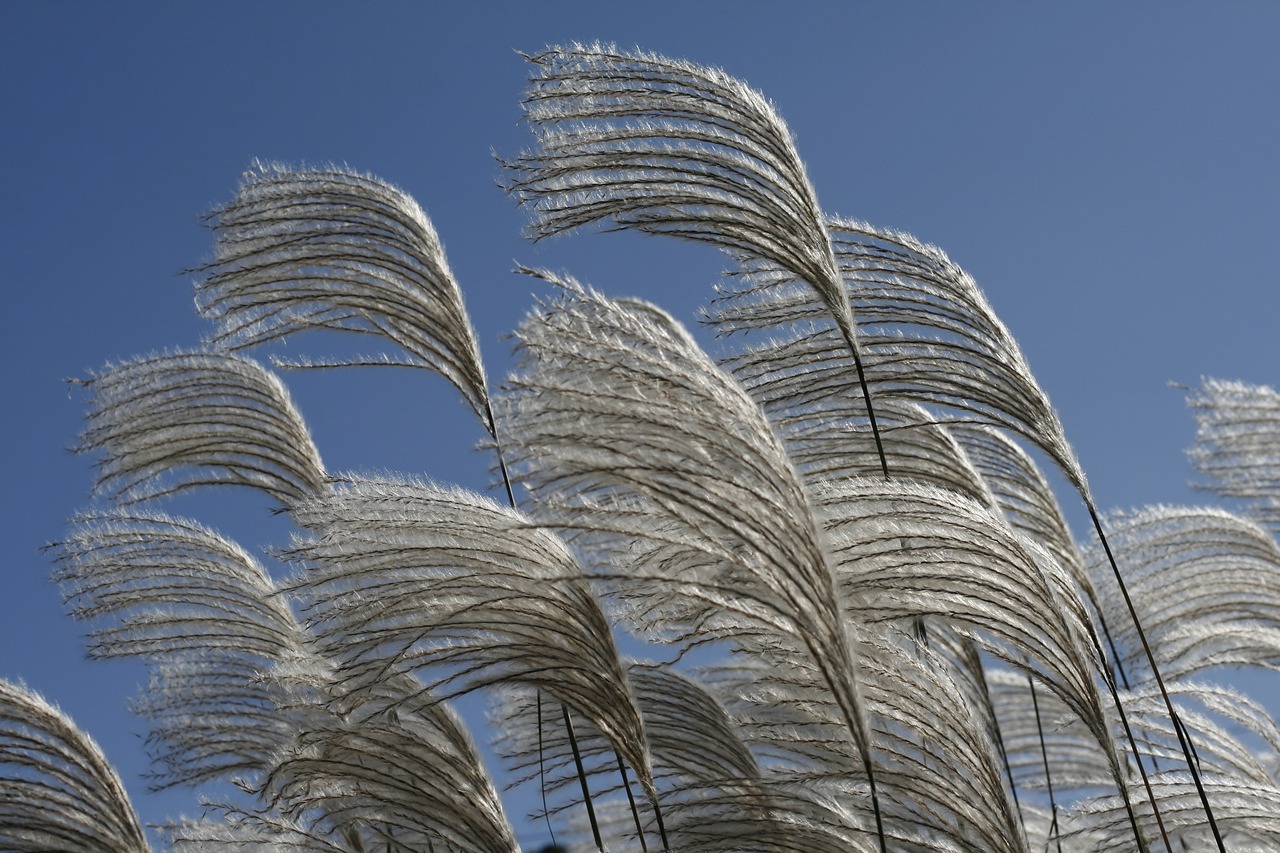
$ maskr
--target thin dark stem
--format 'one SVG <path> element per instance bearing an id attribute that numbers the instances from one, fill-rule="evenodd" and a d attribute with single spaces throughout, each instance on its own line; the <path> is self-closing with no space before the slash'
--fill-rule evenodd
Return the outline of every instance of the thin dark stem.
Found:
<path id="1" fill-rule="evenodd" d="M 859 350 L 851 330 L 846 328 L 843 324 L 837 323 L 852 356 L 870 424 L 883 476 L 887 482 L 891 479 L 886 457 L 879 428 L 873 406 L 868 384 Z"/>
<path id="2" fill-rule="evenodd" d="M 1028 673 L 1027 680 L 1031 695 L 1039 740 L 1052 818 L 1050 830 L 1051 836 L 1055 841 L 1058 853 L 1061 853 L 1061 840 L 1058 828 L 1058 810 L 1052 783 L 1051 774 L 1040 711 L 1038 703 L 1037 692 L 1032 676 Z"/>
<path id="3" fill-rule="evenodd" d="M 654 806 L 655 818 L 660 838 L 664 851 L 670 851 L 669 843 L 661 809 L 656 800 L 655 796 Z"/>
<path id="4" fill-rule="evenodd" d="M 641 845 L 642 853 L 648 853 L 648 847 L 636 804 L 631 788 L 625 766 L 620 755 L 615 754 L 618 769 L 631 810 L 637 835 Z"/>
<path id="5" fill-rule="evenodd" d="M 1168 712 L 1205 813 L 1219 853 L 1227 853 L 1203 784 L 1189 733 L 1184 729 L 1167 690 L 1137 613 L 1107 539 L 1099 517 L 1091 500 L 1086 496 L 1086 505 L 1098 536 L 1109 562 L 1150 667 Z M 1154 810 L 1155 802 L 1153 797 L 1152 804 Z"/>
<path id="6" fill-rule="evenodd" d="M 1012 772 L 998 719 L 985 674 L 985 665 L 970 640 L 966 645 L 967 656 L 977 664 L 976 680 L 981 688 L 987 711 L 989 715 L 996 746 L 1002 762 L 1023 836 L 1027 835 L 1025 820 L 1021 807 L 1016 785 Z"/>
<path id="7" fill-rule="evenodd" d="M 1121 683 L 1126 690 L 1132 689 L 1124 666 L 1104 616 L 1100 608 L 1095 608 L 1098 619 L 1112 656 L 1113 666 L 1120 679 Z"/>
<path id="8" fill-rule="evenodd" d="M 1104 678 L 1118 713 L 1152 809 L 1162 839 L 1167 850 L 1173 850 L 1167 833 L 1160 810 L 1123 706 L 1116 688 L 1113 677 Z M 1122 780 L 1118 780 L 1120 792 L 1132 827 L 1141 850 L 1147 851 L 1149 846 L 1137 820 L 1128 791 L 1127 786 Z"/>
<path id="9" fill-rule="evenodd" d="M 889 482 L 891 477 L 870 394 L 861 357 L 852 330 L 837 320 L 837 324 L 853 358 L 866 409 L 870 423 L 884 479 Z M 887 853 L 887 845 L 875 779 L 870 754 L 870 743 L 861 750 L 864 769 L 868 778 L 870 793 L 876 825 L 877 835 L 881 853 Z M 854 730 L 852 721 L 848 721 L 852 735 Z"/>
<path id="10" fill-rule="evenodd" d="M 594 841 L 599 853 L 604 853 L 600 832 L 577 740 L 574 734 L 573 727 L 568 708 L 562 704 L 561 706 L 565 728 L 569 735 L 571 749 L 583 796 Z"/>
<path id="11" fill-rule="evenodd" d="M 490 404 L 486 399 L 485 406 L 490 434 L 493 439 L 501 475 L 511 509 L 518 509 L 511 478 L 497 433 L 496 421 Z M 579 758 L 579 748 L 574 731 L 569 721 L 568 712 L 565 708 L 566 730 L 574 756 L 589 815 L 598 846 L 601 840 L 595 825 L 594 808 L 587 792 L 587 784 Z M 541 691 L 537 691 L 539 737 L 539 775 L 544 814 L 553 845 L 555 840 L 547 807 L 545 774 L 543 769 L 544 755 L 541 725 Z M 615 752 L 627 796 L 644 852 L 648 853 L 636 804 L 623 764 L 621 755 Z M 666 834 L 660 808 L 655 796 L 653 804 L 664 850 L 668 849 Z"/>
<path id="12" fill-rule="evenodd" d="M 545 773 L 543 732 L 542 699 L 541 691 L 536 691 L 536 711 L 538 734 L 538 753 L 540 790 L 544 817 L 552 845 L 557 845 L 555 834 L 551 823 L 546 794 L 546 780 Z"/>

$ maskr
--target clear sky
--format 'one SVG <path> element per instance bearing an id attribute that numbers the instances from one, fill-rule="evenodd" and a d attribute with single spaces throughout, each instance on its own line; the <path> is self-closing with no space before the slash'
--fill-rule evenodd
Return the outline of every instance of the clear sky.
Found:
<path id="1" fill-rule="evenodd" d="M 229 197 L 253 157 L 296 164 L 344 163 L 376 174 L 412 192 L 432 217 L 465 293 L 493 379 L 506 373 L 511 345 L 502 337 L 531 305 L 531 280 L 510 273 L 515 262 L 567 271 L 613 294 L 646 296 L 691 324 L 724 263 L 712 249 L 626 235 L 585 234 L 534 246 L 520 238 L 525 215 L 497 188 L 494 153 L 511 155 L 530 142 L 517 109 L 526 71 L 520 55 L 550 44 L 602 40 L 723 67 L 768 94 L 791 125 L 825 210 L 908 231 L 943 248 L 981 283 L 1055 403 L 1103 508 L 1207 501 L 1187 487 L 1193 421 L 1172 381 L 1193 384 L 1203 375 L 1273 384 L 1280 380 L 1280 289 L 1276 261 L 1280 203 L 1280 3 L 884 3 L 646 2 L 438 3 L 11 3 L 0 3 L 0 267 L 3 416 L 3 593 L 0 597 L 0 676 L 25 679 L 92 732 L 120 768 L 147 821 L 195 808 L 189 795 L 146 796 L 137 722 L 124 707 L 143 671 L 120 663 L 84 663 L 79 627 L 65 616 L 40 545 L 61 535 L 66 517 L 88 504 L 91 460 L 67 453 L 79 429 L 84 403 L 61 382 L 130 355 L 196 344 L 206 327 L 194 314 L 188 274 L 212 249 L 199 215 Z M 470 450 L 482 432 L 445 383 L 413 374 L 286 376 L 330 471 L 393 469 L 483 488 L 487 460 Z M 266 502 L 240 492 L 172 504 L 254 547 L 282 542 L 288 527 L 266 518 Z M 1280 709 L 1275 677 L 1244 682 Z"/>

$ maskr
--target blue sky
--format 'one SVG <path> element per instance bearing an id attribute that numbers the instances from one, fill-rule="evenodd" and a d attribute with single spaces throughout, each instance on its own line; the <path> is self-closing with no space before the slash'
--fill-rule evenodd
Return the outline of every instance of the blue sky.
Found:
<path id="1" fill-rule="evenodd" d="M 1199 502 L 1184 455 L 1195 425 L 1172 381 L 1195 384 L 1202 375 L 1272 384 L 1280 379 L 1280 289 L 1274 255 L 1280 231 L 1280 5 L 1268 3 L 897 4 L 662 2 L 642 3 L 274 4 L 0 3 L 0 277 L 7 300 L 3 322 L 4 584 L 0 604 L 0 676 L 24 679 L 77 718 L 121 768 L 147 821 L 195 807 L 190 795 L 145 796 L 137 723 L 124 707 L 143 675 L 127 664 L 84 664 L 79 628 L 65 616 L 40 545 L 61 535 L 66 517 L 88 503 L 91 461 L 70 455 L 84 405 L 61 381 L 134 354 L 195 345 L 206 328 L 194 314 L 188 269 L 209 255 L 211 242 L 198 217 L 230 194 L 253 158 L 300 164 L 344 163 L 376 174 L 412 192 L 432 217 L 468 300 L 492 378 L 507 370 L 510 344 L 502 338 L 531 305 L 531 280 L 511 274 L 515 262 L 566 271 L 611 293 L 645 296 L 690 323 L 724 264 L 711 249 L 625 235 L 581 235 L 534 246 L 520 238 L 525 216 L 498 188 L 494 153 L 512 155 L 530 141 L 517 119 L 526 70 L 518 53 L 557 43 L 603 40 L 723 67 L 768 94 L 791 124 L 825 210 L 908 231 L 939 245 L 978 279 L 1058 408 L 1102 507 Z M 481 431 L 444 383 L 416 375 L 286 376 L 330 470 L 395 469 L 482 488 L 487 460 L 471 451 Z M 254 547 L 280 542 L 288 531 L 255 498 L 235 493 L 173 504 Z M 1271 676 L 1244 682 L 1280 709 L 1280 692 Z"/>

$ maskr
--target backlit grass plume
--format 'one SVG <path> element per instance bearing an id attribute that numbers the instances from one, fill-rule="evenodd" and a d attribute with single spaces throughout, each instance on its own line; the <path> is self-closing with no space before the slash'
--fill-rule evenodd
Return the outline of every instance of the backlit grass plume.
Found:
<path id="1" fill-rule="evenodd" d="M 67 717 L 26 687 L 0 681 L 0 846 L 3 850 L 208 853 L 516 853 L 544 846 L 689 853 L 1080 853 L 1274 850 L 1280 842 L 1280 728 L 1260 703 L 1217 681 L 1223 667 L 1280 667 L 1280 549 L 1276 545 L 1280 408 L 1270 388 L 1208 380 L 1190 399 L 1201 428 L 1191 458 L 1212 492 L 1240 502 L 1247 518 L 1219 508 L 1152 507 L 1100 514 L 1059 420 L 1013 337 L 971 277 L 939 250 L 906 234 L 823 213 L 787 126 L 762 94 L 718 69 L 595 44 L 535 53 L 524 109 L 535 147 L 502 162 L 505 188 L 530 212 L 533 239 L 600 226 L 710 243 L 735 262 L 702 319 L 726 340 L 714 348 L 659 306 L 521 267 L 543 294 L 514 334 L 514 369 L 493 384 L 436 229 L 406 191 L 350 169 L 253 166 L 232 199 L 211 214 L 215 253 L 198 271 L 197 307 L 213 325 L 205 346 L 116 362 L 87 379 L 88 420 L 77 449 L 96 458 L 94 499 L 50 550 L 69 611 L 85 623 L 90 657 L 140 660 L 148 679 L 137 700 L 156 787 L 189 788 L 200 808 L 146 832 L 107 759 Z M 286 367 L 409 365 L 445 376 L 477 416 L 505 502 L 413 474 L 330 473 L 283 381 L 244 351 L 335 330 L 375 343 L 371 355 L 280 361 Z M 248 487 L 270 497 L 287 531 L 255 550 L 159 505 L 207 485 Z M 1086 502 L 1099 543 L 1078 543 L 1041 466 L 1056 466 Z"/>

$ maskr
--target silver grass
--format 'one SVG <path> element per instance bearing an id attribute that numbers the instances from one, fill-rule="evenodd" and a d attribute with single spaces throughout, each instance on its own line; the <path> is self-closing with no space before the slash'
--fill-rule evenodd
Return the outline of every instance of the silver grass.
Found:
<path id="1" fill-rule="evenodd" d="M 532 235 L 539 239 L 598 222 L 710 243 L 730 253 L 748 268 L 760 262 L 781 267 L 812 286 L 842 328 L 851 330 L 852 319 L 814 192 L 787 127 L 772 105 L 758 92 L 719 70 L 643 52 L 626 53 L 600 44 L 552 48 L 530 57 L 533 73 L 524 104 L 526 118 L 537 137 L 539 148 L 507 163 L 511 176 L 507 189 L 534 212 Z"/>
<path id="2" fill-rule="evenodd" d="M 150 850 L 140 823 L 120 779 L 95 742 L 58 709 L 25 686 L 0 679 L 0 848 L 10 853 L 40 853 L 63 850 L 90 853 L 146 853 Z"/>
<path id="3" fill-rule="evenodd" d="M 673 318 L 643 300 L 608 300 L 568 280 L 519 330 L 520 364 L 494 414 L 473 330 L 433 226 L 403 191 L 352 170 L 254 166 L 234 200 L 210 215 L 219 245 L 197 288 L 200 310 L 217 324 L 212 352 L 177 352 L 114 365 L 87 380 L 92 406 L 80 449 L 100 454 L 99 494 L 126 508 L 82 515 L 58 549 L 57 575 L 76 614 L 92 623 L 91 654 L 143 658 L 152 680 L 135 707 L 153 723 L 149 744 L 160 785 L 235 780 L 244 800 L 208 807 L 223 817 L 169 824 L 169 844 L 177 851 L 516 851 L 501 802 L 448 698 L 483 687 L 501 694 L 502 747 L 517 778 L 545 777 L 546 810 L 571 817 L 594 800 L 609 843 L 643 848 L 667 809 L 674 849 L 690 852 L 1149 850 L 1148 835 L 1172 849 L 1274 850 L 1280 843 L 1280 729 L 1259 705 L 1200 678 L 1221 665 L 1280 665 L 1278 513 L 1280 405 L 1273 389 L 1209 380 L 1192 398 L 1201 430 L 1191 457 L 1213 492 L 1244 501 L 1257 525 L 1219 511 L 1155 508 L 1109 517 L 1133 574 L 1133 606 L 1120 610 L 1113 593 L 1130 598 L 1106 543 L 1082 559 L 1045 480 L 1019 441 L 1047 453 L 1080 492 L 1104 537 L 1083 473 L 1018 348 L 972 280 L 940 251 L 901 233 L 823 216 L 787 128 L 762 95 L 715 69 L 596 45 L 551 49 L 536 56 L 525 110 L 539 148 L 507 163 L 507 187 L 534 215 L 535 239 L 595 225 L 709 242 L 739 264 L 709 318 L 722 334 L 756 329 L 776 338 L 714 365 Z M 318 328 L 372 334 L 386 352 L 292 365 L 394 364 L 438 371 L 461 391 L 496 445 L 512 507 L 402 478 L 331 480 L 281 382 L 236 351 Z M 92 743 L 32 692 L 0 682 L 0 846 L 18 851 L 147 849 L 124 790 Z M 253 485 L 286 506 L 303 529 L 290 554 L 306 566 L 292 580 L 307 626 L 257 560 L 202 526 L 127 506 L 206 483 Z M 623 664 L 595 588 L 619 626 L 663 646 L 670 664 Z M 628 807 L 628 772 L 638 775 L 655 808 Z M 506 460 L 511 458 L 531 501 L 517 513 Z M 1135 747 L 1123 760 L 1111 742 L 1118 721 Z M 1092 620 L 1107 638 L 1123 689 L 1109 669 Z"/>
<path id="4" fill-rule="evenodd" d="M 981 720 L 943 658 L 891 634 L 863 636 L 865 689 L 873 714 L 878 769 L 885 788 L 889 820 L 926 831 L 928 837 L 950 842 L 958 849 L 984 853 L 1027 850 L 1027 844 L 1002 779 L 1003 771 Z"/>
<path id="5" fill-rule="evenodd" d="M 703 830 L 710 823 L 728 824 L 736 819 L 761 822 L 774 811 L 754 756 L 740 737 L 739 726 L 701 682 L 665 666 L 632 662 L 626 675 L 644 719 L 656 784 L 660 788 L 666 829 L 673 849 L 683 851 L 721 849 L 732 840 L 722 838 L 714 844 Z M 560 804 L 576 785 L 568 740 L 545 702 L 541 707 L 542 727 L 538 730 L 539 707 L 531 691 L 504 691 L 498 717 L 503 727 L 497 746 L 512 771 L 514 784 L 530 781 L 545 770 L 548 791 L 557 796 L 553 813 L 563 813 L 572 803 Z M 615 837 L 634 836 L 631 813 L 610 813 L 620 803 L 621 788 L 609 741 L 588 723 L 575 729 L 591 777 L 593 794 L 602 799 L 596 804 L 604 822 L 616 824 Z M 771 831 L 784 837 L 786 828 L 780 824 Z"/>
<path id="6" fill-rule="evenodd" d="M 311 652 L 316 643 L 298 623 L 276 586 L 259 564 L 235 545 L 196 524 L 158 515 L 120 511 L 79 519 L 68 542 L 59 544 L 59 577 L 76 612 L 83 618 L 108 622 L 91 633 L 91 651 L 98 656 L 135 655 L 153 661 L 151 683 L 137 709 L 154 721 L 150 741 L 161 784 L 196 784 L 213 779 L 229 779 L 268 796 L 267 808 L 334 833 L 350 828 L 352 801 L 370 808 L 369 788 L 402 794 L 414 819 L 393 824 L 410 840 L 428 830 L 445 838 L 457 822 L 444 819 L 466 803 L 475 811 L 463 834 L 481 839 L 478 850 L 513 849 L 499 842 L 511 833 L 473 748 L 446 708 L 422 697 L 423 684 L 392 679 L 362 690 L 359 704 L 339 716 L 324 703 L 352 704 L 347 687 L 335 693 L 333 665 Z M 373 780 L 347 788 L 298 778 L 300 765 L 315 779 L 350 776 L 350 742 L 365 744 L 358 763 Z M 404 789 L 403 774 L 434 781 L 431 792 L 414 782 L 412 797 Z M 389 751 L 379 757 L 375 748 L 381 741 Z"/>
<path id="7" fill-rule="evenodd" d="M 615 303 L 572 282 L 561 282 L 561 297 L 524 322 L 518 331 L 520 366 L 499 402 L 519 480 L 531 490 L 538 519 L 572 532 L 572 540 L 597 560 L 614 558 L 632 563 L 629 571 L 613 573 L 603 561 L 594 569 L 648 602 L 631 617 L 657 623 L 657 629 L 698 639 L 727 638 L 741 648 L 785 663 L 834 700 L 839 726 L 865 760 L 869 745 L 852 651 L 813 509 L 783 448 L 756 405 L 683 334 L 671 334 L 673 321 L 647 308 Z"/>
<path id="8" fill-rule="evenodd" d="M 1207 481 L 1204 487 L 1220 495 L 1246 501 L 1250 515 L 1269 528 L 1273 534 L 1280 533 L 1280 394 L 1268 386 L 1210 379 L 1204 379 L 1200 388 L 1188 397 L 1188 403 L 1195 412 L 1198 425 L 1196 440 L 1189 454 L 1195 468 Z"/>
<path id="9" fill-rule="evenodd" d="M 155 781 L 160 785 L 188 784 L 262 771 L 270 755 L 291 732 L 292 722 L 278 711 L 266 673 L 287 660 L 307 655 L 307 638 L 261 564 L 233 542 L 196 523 L 153 512 L 117 510 L 76 517 L 68 539 L 56 545 L 57 567 L 54 574 L 75 617 L 90 622 L 89 655 L 100 658 L 135 657 L 150 663 L 150 681 L 134 708 L 152 723 L 148 744 L 153 756 Z"/>
<path id="10" fill-rule="evenodd" d="M 536 690 L 512 681 L 501 684 L 491 691 L 492 703 L 488 716 L 496 731 L 493 742 L 495 752 L 503 762 L 507 788 L 513 788 L 536 780 L 542 796 L 539 810 L 528 816 L 543 820 L 548 816 L 568 815 L 583 804 L 576 762 L 580 761 L 597 811 L 605 807 L 623 791 L 611 742 L 582 715 L 570 714 L 574 737 L 571 741 L 558 703 Z M 575 822 L 570 828 L 585 844 L 590 837 L 589 827 Z M 624 833 L 634 836 L 634 826 L 620 826 Z M 576 759 L 573 751 L 576 744 L 579 753 Z"/>
<path id="11" fill-rule="evenodd" d="M 658 772 L 695 783 L 701 787 L 717 785 L 741 788 L 749 795 L 760 783 L 760 771 L 754 756 L 740 738 L 733 721 L 719 702 L 697 681 L 670 668 L 634 663 L 628 667 L 628 676 L 645 718 Z"/>
<path id="12" fill-rule="evenodd" d="M 992 666 L 985 671 L 994 710 L 997 714 L 1011 773 L 1020 789 L 1044 791 L 1047 783 L 1043 761 L 1048 760 L 1052 785 L 1067 799 L 1076 799 L 1082 790 L 1100 787 L 1114 788 L 1111 767 L 1089 728 L 1061 697 L 1042 686 L 1036 687 L 1039 721 L 1031 697 L 1031 687 L 1024 671 L 1005 666 Z"/>
<path id="13" fill-rule="evenodd" d="M 1198 680 L 1182 679 L 1173 684 L 1172 694 L 1179 704 L 1179 721 L 1196 734 L 1197 758 L 1204 772 L 1222 779 L 1235 778 L 1256 783 L 1275 783 L 1277 770 L 1280 765 L 1280 728 L 1260 705 L 1231 688 Z M 1128 702 L 1140 731 L 1159 761 L 1174 760 L 1180 755 L 1176 734 L 1163 712 L 1160 695 L 1149 686 L 1129 696 Z"/>
<path id="14" fill-rule="evenodd" d="M 831 221 L 830 227 L 852 304 L 857 307 L 866 368 L 856 365 L 860 384 L 874 388 L 877 396 L 886 393 L 906 397 L 960 420 L 991 424 L 1021 435 L 1055 461 L 1081 495 L 1089 511 L 1139 638 L 1143 636 L 1137 612 L 1128 604 L 1128 594 L 1079 463 L 1065 437 L 1059 417 L 1035 381 L 1015 341 L 995 315 L 972 279 L 938 250 L 900 233 L 876 229 L 857 222 Z M 787 337 L 743 352 L 725 363 L 764 406 L 804 406 L 824 397 L 852 392 L 848 359 L 836 331 L 816 324 L 795 331 L 807 313 L 812 322 L 822 314 L 805 287 L 787 269 L 758 270 L 755 275 L 766 283 L 730 298 L 710 319 L 724 332 L 786 325 Z M 1158 684 L 1162 684 L 1155 657 L 1143 642 L 1144 654 Z M 1185 741 L 1183 753 L 1194 779 L 1193 746 Z M 1165 697 L 1171 718 L 1175 710 Z"/>
<path id="15" fill-rule="evenodd" d="M 1111 763 L 1111 773 L 1117 785 L 1125 785 L 1124 765 L 1116 755 L 1110 726 L 1111 710 L 1096 686 L 1103 667 L 1095 645 L 1090 643 L 1085 608 L 1075 596 L 1069 579 L 1048 555 L 1004 526 L 1002 519 L 983 506 L 956 493 L 923 484 L 870 478 L 833 484 L 818 495 L 832 552 L 849 610 L 861 624 L 931 616 L 978 631 L 977 637 L 988 650 L 1028 670 L 1064 699 L 1086 725 Z"/>
<path id="16" fill-rule="evenodd" d="M 321 487 L 325 475 L 320 457 L 284 385 L 257 362 L 232 354 L 194 351 L 152 355 L 113 365 L 79 384 L 91 390 L 87 425 L 75 450 L 99 454 L 96 489 L 117 503 L 130 504 L 206 484 L 246 485 L 260 489 L 285 504 Z"/>
<path id="17" fill-rule="evenodd" d="M 1106 516 L 1114 540 L 1127 556 L 1127 574 L 1132 597 L 1162 669 L 1171 682 L 1213 666 L 1253 664 L 1276 668 L 1280 658 L 1280 550 L 1271 534 L 1251 522 L 1220 509 L 1158 506 Z M 1104 607 L 1125 663 L 1132 668 L 1140 659 L 1142 648 L 1117 601 L 1104 593 Z M 1111 589 L 1105 556 L 1096 547 L 1085 552 L 1099 590 Z"/>
<path id="18" fill-rule="evenodd" d="M 897 842 L 893 849 L 939 849 L 985 851 L 1026 849 L 1026 843 L 1003 783 L 1003 769 L 965 690 L 956 681 L 946 660 L 891 629 L 862 632 L 863 687 L 873 738 L 876 775 L 885 809 L 885 833 Z M 822 739 L 816 721 L 832 714 L 818 697 L 787 688 L 765 665 L 743 665 L 736 673 L 725 670 L 714 677 L 719 689 L 739 696 L 729 707 L 742 729 L 743 737 L 761 757 L 763 786 L 772 815 L 796 812 L 812 817 L 830 811 L 830 800 L 843 803 L 842 811 L 864 825 L 870 820 L 864 809 L 852 809 L 857 789 L 848 771 L 855 765 L 847 743 L 831 738 Z"/>
<path id="19" fill-rule="evenodd" d="M 1035 381 L 1017 343 L 994 312 L 974 280 L 940 250 L 909 235 L 835 217 L 827 221 L 840 274 L 856 316 L 868 384 L 877 399 L 888 395 L 913 400 L 932 409 L 948 410 L 961 420 L 976 420 L 1012 430 L 1045 451 L 1084 494 L 1088 484 L 1052 406 Z M 827 308 L 787 269 L 757 271 L 755 286 L 726 293 L 709 308 L 707 319 L 721 335 L 750 330 L 778 335 L 776 340 L 745 349 L 724 363 L 767 411 L 804 408 L 826 398 L 853 394 L 854 373 L 841 333 L 823 325 Z"/>
<path id="20" fill-rule="evenodd" d="M 1280 846 L 1280 788 L 1273 782 L 1255 782 L 1238 778 L 1221 778 L 1206 774 L 1201 782 L 1214 804 L 1214 817 L 1225 842 L 1232 851 L 1271 851 Z M 1195 782 L 1185 773 L 1161 773 L 1153 776 L 1152 784 L 1171 836 L 1190 850 L 1210 849 L 1214 841 Z M 1093 848 L 1124 853 L 1135 849 L 1127 818 L 1114 797 L 1084 801 L 1076 806 L 1066 823 L 1069 833 L 1088 834 Z"/>
<path id="21" fill-rule="evenodd" d="M 1072 578 L 1094 614 L 1100 613 L 1099 595 L 1052 488 L 1034 460 L 1019 444 L 997 429 L 982 424 L 950 424 L 948 429 L 995 498 L 996 504 L 1011 527 L 1049 552 L 1054 560 Z M 1103 624 L 1103 633 L 1109 637 L 1108 627 Z"/>
<path id="22" fill-rule="evenodd" d="M 341 684 L 317 685 L 330 696 L 324 702 L 292 708 L 303 722 L 293 740 L 281 749 L 258 792 L 270 811 L 299 822 L 308 833 L 339 839 L 365 838 L 365 843 L 352 845 L 357 852 L 370 842 L 400 844 L 408 850 L 428 850 L 438 843 L 442 849 L 480 853 L 516 853 L 518 848 L 496 791 L 465 728 L 447 704 L 428 693 L 423 684 L 410 676 L 386 679 L 353 692 Z"/>
<path id="23" fill-rule="evenodd" d="M 276 816 L 230 810 L 219 820 L 212 819 L 188 820 L 171 823 L 161 827 L 172 853 L 361 853 L 358 849 L 344 843 L 345 839 L 328 838 L 308 830 L 295 821 Z"/>
<path id="24" fill-rule="evenodd" d="M 476 338 L 437 233 L 417 203 L 403 191 L 376 178 L 339 167 L 297 171 L 280 166 L 259 165 L 248 173 L 235 199 L 210 216 L 218 247 L 197 286 L 197 304 L 204 316 L 218 324 L 213 343 L 235 350 L 274 341 L 304 330 L 335 329 L 372 334 L 395 346 L 395 354 L 300 363 L 296 366 L 391 364 L 431 369 L 452 382 L 492 435 L 493 427 L 483 369 Z"/>
<path id="25" fill-rule="evenodd" d="M 882 475 L 877 448 L 866 422 L 865 411 L 855 399 L 828 397 L 804 406 L 762 407 L 784 444 L 798 471 L 811 483 Z M 881 394 L 876 397 L 876 411 L 884 452 L 893 462 L 893 479 L 929 483 L 964 494 L 989 505 L 995 502 L 984 478 L 976 471 L 947 425 L 938 424 L 927 410 L 916 403 Z"/>
<path id="26" fill-rule="evenodd" d="M 589 719 L 628 762 L 652 797 L 654 790 L 642 720 L 630 693 L 607 620 L 580 566 L 562 542 L 548 531 L 534 528 L 524 516 L 476 494 L 411 481 L 352 479 L 294 508 L 293 517 L 310 535 L 297 539 L 290 554 L 306 565 L 293 582 L 311 626 L 345 671 L 364 681 L 424 667 L 435 691 L 454 695 L 501 683 L 516 682 L 534 686 Z"/>
<path id="27" fill-rule="evenodd" d="M 758 269 L 780 269 L 811 287 L 833 320 L 853 361 L 884 477 L 890 476 L 861 359 L 848 296 L 842 285 L 821 209 L 787 126 L 762 94 L 719 70 L 642 52 L 624 53 L 600 44 L 549 49 L 529 58 L 535 69 L 524 103 L 526 118 L 538 138 L 538 149 L 505 163 L 513 176 L 506 188 L 535 213 L 531 233 L 535 240 L 595 223 L 709 243 L 728 253 L 750 279 Z"/>

